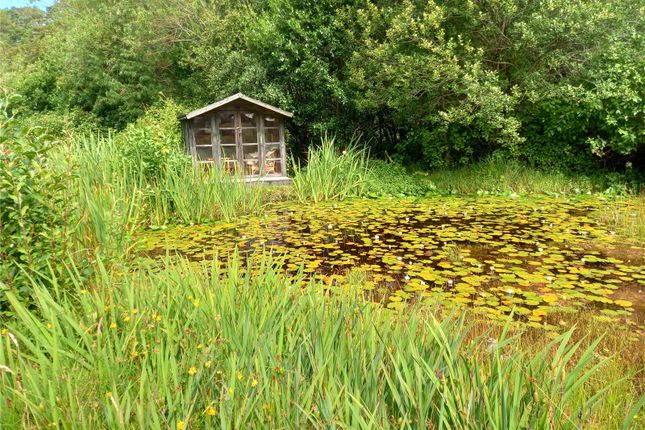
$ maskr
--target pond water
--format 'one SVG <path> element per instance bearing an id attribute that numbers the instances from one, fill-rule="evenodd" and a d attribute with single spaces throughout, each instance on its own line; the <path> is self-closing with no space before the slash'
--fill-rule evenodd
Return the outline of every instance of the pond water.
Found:
<path id="1" fill-rule="evenodd" d="M 303 270 L 307 277 L 319 279 L 328 285 L 344 285 L 348 273 L 364 273 L 362 288 L 391 308 L 397 308 L 411 300 L 422 300 L 449 305 L 467 305 L 493 319 L 502 319 L 512 311 L 519 320 L 536 327 L 555 327 L 549 317 L 555 312 L 575 312 L 582 309 L 591 309 L 600 321 L 623 321 L 641 330 L 645 314 L 645 249 L 624 244 L 618 235 L 596 221 L 590 211 L 606 203 L 596 197 L 572 199 L 548 197 L 518 198 L 484 197 L 478 198 L 442 197 L 415 201 L 406 199 L 355 200 L 325 203 L 312 206 L 286 202 L 272 207 L 263 216 L 247 218 L 235 224 L 226 223 L 184 227 L 146 233 L 142 240 L 147 256 L 178 254 L 196 261 L 229 255 L 236 247 L 243 255 L 265 250 L 284 257 L 283 270 L 293 273 Z"/>

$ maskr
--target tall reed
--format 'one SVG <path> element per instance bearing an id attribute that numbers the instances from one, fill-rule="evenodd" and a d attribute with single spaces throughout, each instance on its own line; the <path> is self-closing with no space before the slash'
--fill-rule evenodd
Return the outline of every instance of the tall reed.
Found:
<path id="1" fill-rule="evenodd" d="M 251 183 L 246 182 L 241 174 L 230 175 L 216 168 L 206 168 L 201 166 L 188 163 L 178 168 L 168 169 L 162 180 L 151 190 L 150 208 L 152 220 L 161 223 L 174 217 L 178 221 L 184 223 L 202 223 L 221 219 L 231 221 L 243 215 L 251 214 L 256 215 L 261 212 L 265 189 L 259 182 Z"/>
<path id="2" fill-rule="evenodd" d="M 442 322 L 415 310 L 400 315 L 361 300 L 316 294 L 316 283 L 303 290 L 299 281 L 286 281 L 266 258 L 256 260 L 252 272 L 243 268 L 236 257 L 223 270 L 216 264 L 201 266 L 184 262 L 174 266 L 109 273 L 99 263 L 97 285 L 84 285 L 77 280 L 76 294 L 35 286 L 37 308 L 29 309 L 9 295 L 17 318 L 4 329 L 0 342 L 0 422 L 2 428 L 327 428 L 380 428 L 511 429 L 530 428 L 573 429 L 616 425 L 595 422 L 595 411 L 606 390 L 588 393 L 582 388 L 605 362 L 594 355 L 595 341 L 588 349 L 570 341 L 571 331 L 561 335 L 545 347 L 530 355 L 517 350 L 509 333 L 476 335 L 463 318 L 447 317 Z"/>
<path id="3" fill-rule="evenodd" d="M 68 146 L 76 171 L 76 181 L 69 186 L 75 190 L 76 206 L 78 210 L 77 225 L 74 238 L 78 241 L 78 249 L 87 249 L 89 256 L 100 255 L 107 259 L 120 257 L 128 253 L 132 244 L 132 237 L 146 217 L 144 197 L 142 190 L 145 186 L 145 179 L 138 174 L 132 160 L 125 160 L 119 156 L 119 151 L 110 136 L 102 138 L 93 134 L 80 137 L 76 137 Z"/>
<path id="4" fill-rule="evenodd" d="M 89 222 L 99 236 L 96 241 L 102 243 L 109 238 L 102 233 L 111 225 L 115 225 L 117 236 L 120 231 L 128 234 L 141 225 L 179 222 L 184 223 L 199 223 L 223 220 L 230 221 L 241 215 L 260 213 L 263 196 L 263 188 L 258 184 L 246 184 L 240 175 L 230 176 L 215 168 L 208 169 L 194 163 L 178 154 L 178 161 L 164 166 L 160 175 L 153 177 L 148 176 L 144 167 L 145 161 L 134 152 L 126 156 L 110 136 L 99 137 L 90 135 L 76 138 L 70 146 L 78 165 L 79 189 L 85 220 Z"/>
<path id="5" fill-rule="evenodd" d="M 308 152 L 308 162 L 304 168 L 298 163 L 292 162 L 294 174 L 293 182 L 294 192 L 298 199 L 303 202 L 308 201 L 318 202 L 323 200 L 342 199 L 352 196 L 360 196 L 365 194 L 368 169 L 368 155 L 365 149 L 359 147 L 355 139 L 342 152 L 336 145 L 335 138 L 325 135 L 322 139 L 320 146 L 310 146 Z"/>
<path id="6" fill-rule="evenodd" d="M 478 192 L 499 193 L 582 193 L 592 190 L 593 185 L 590 179 L 583 176 L 571 177 L 559 172 L 551 172 L 530 168 L 515 160 L 498 157 L 491 157 L 487 159 L 467 167 L 442 170 L 435 170 L 424 178 L 433 183 L 439 191 L 460 194 L 473 194 Z"/>

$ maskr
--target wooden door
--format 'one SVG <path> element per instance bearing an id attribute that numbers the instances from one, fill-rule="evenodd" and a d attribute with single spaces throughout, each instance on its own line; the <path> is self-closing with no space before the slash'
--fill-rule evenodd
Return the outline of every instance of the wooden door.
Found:
<path id="1" fill-rule="evenodd" d="M 238 124 L 238 137 L 237 141 L 238 147 L 238 161 L 240 166 L 242 166 L 242 171 L 245 176 L 256 176 L 260 174 L 261 164 L 260 150 L 261 148 L 258 131 L 258 113 L 246 111 L 241 111 L 236 113 Z"/>
<path id="2" fill-rule="evenodd" d="M 260 151 L 261 147 L 258 132 L 258 114 L 250 111 L 224 111 L 217 114 L 219 141 L 220 164 L 222 169 L 231 174 L 237 171 L 247 176 L 260 175 Z"/>

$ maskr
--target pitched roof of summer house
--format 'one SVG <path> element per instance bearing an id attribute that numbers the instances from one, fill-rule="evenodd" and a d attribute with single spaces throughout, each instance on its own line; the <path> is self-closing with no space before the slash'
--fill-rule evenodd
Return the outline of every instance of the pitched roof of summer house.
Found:
<path id="1" fill-rule="evenodd" d="M 245 95 L 241 93 L 237 93 L 233 95 L 211 104 L 186 114 L 179 119 L 184 120 L 190 119 L 226 105 L 235 101 L 240 100 L 253 104 L 276 113 L 290 118 L 293 117 L 293 113 L 281 109 Z"/>

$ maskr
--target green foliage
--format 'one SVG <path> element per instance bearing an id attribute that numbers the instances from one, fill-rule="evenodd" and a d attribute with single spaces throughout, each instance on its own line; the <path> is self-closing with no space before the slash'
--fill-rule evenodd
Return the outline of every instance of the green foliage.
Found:
<path id="1" fill-rule="evenodd" d="M 6 310 L 6 292 L 12 289 L 22 301 L 30 301 L 32 278 L 45 282 L 47 270 L 52 262 L 61 261 L 66 251 L 69 215 L 73 207 L 67 200 L 66 187 L 70 179 L 70 174 L 64 164 L 56 166 L 52 161 L 51 152 L 57 142 L 51 141 L 40 129 L 20 127 L 10 113 L 10 104 L 15 100 L 15 96 L 6 95 L 0 98 L 0 313 Z"/>
<path id="2" fill-rule="evenodd" d="M 503 0 L 465 3 L 461 0 L 384 2 L 371 0 L 327 1 L 279 0 L 240 3 L 230 0 L 153 2 L 153 7 L 135 0 L 102 1 L 72 0 L 56 4 L 46 15 L 14 11 L 0 37 L 10 49 L 9 64 L 0 69 L 1 79 L 25 96 L 22 103 L 26 111 L 83 112 L 106 128 L 122 129 L 162 99 L 161 93 L 194 108 L 240 91 L 296 112 L 289 128 L 291 151 L 299 157 L 310 142 L 327 130 L 345 141 L 360 131 L 374 156 L 390 154 L 425 168 L 448 168 L 478 161 L 501 149 L 534 167 L 587 173 L 603 169 L 621 171 L 629 160 L 642 171 L 639 155 L 645 146 L 643 58 L 645 26 L 642 6 L 630 0 L 553 1 Z M 144 132 L 133 140 L 149 140 Z"/>
<path id="3" fill-rule="evenodd" d="M 161 178 L 167 169 L 175 169 L 187 162 L 184 145 L 181 135 L 179 122 L 176 117 L 185 110 L 170 99 L 166 99 L 161 103 L 147 110 L 145 114 L 134 123 L 129 125 L 114 137 L 115 143 L 119 149 L 121 157 L 128 162 L 133 169 L 140 169 L 140 174 L 150 179 Z"/>
<path id="4" fill-rule="evenodd" d="M 293 170 L 294 174 L 293 181 L 294 193 L 301 202 L 311 201 L 316 202 L 337 199 L 341 200 L 351 196 L 361 196 L 365 194 L 368 171 L 368 156 L 366 150 L 357 146 L 357 140 L 352 140 L 342 151 L 335 142 L 335 138 L 325 135 L 322 139 L 320 147 L 310 146 L 308 152 L 308 163 L 306 167 L 301 167 L 299 163 L 293 162 Z"/>
<path id="5" fill-rule="evenodd" d="M 19 8 L 0 9 L 0 51 L 4 55 L 0 59 L 0 86 L 2 82 L 3 75 L 11 71 L 17 65 L 28 59 L 32 60 L 36 53 L 34 47 L 38 41 L 39 31 L 46 23 L 46 15 L 41 9 L 30 7 Z"/>
<path id="6" fill-rule="evenodd" d="M 164 223 L 169 212 L 172 214 L 171 218 L 185 224 L 212 222 L 220 219 L 231 221 L 243 215 L 257 215 L 261 213 L 264 200 L 265 189 L 261 183 L 246 183 L 242 175 L 231 175 L 218 169 L 189 164 L 184 164 L 182 168 L 169 170 L 160 186 L 151 197 L 152 218 Z"/>
<path id="7" fill-rule="evenodd" d="M 95 289 L 78 282 L 75 295 L 36 287 L 38 318 L 10 295 L 17 318 L 4 329 L 0 342 L 0 400 L 5 406 L 0 411 L 2 428 L 59 426 L 66 428 L 146 428 L 271 427 L 324 428 L 335 422 L 354 428 L 425 428 L 430 424 L 452 428 L 473 428 L 473 423 L 488 423 L 491 428 L 587 428 L 595 423 L 603 428 L 615 427 L 625 412 L 613 409 L 613 421 L 596 421 L 598 407 L 615 381 L 596 391 L 584 387 L 600 376 L 607 359 L 596 359 L 596 341 L 587 346 L 571 340 L 571 330 L 527 354 L 517 349 L 517 338 L 504 331 L 479 334 L 462 318 L 446 317 L 442 322 L 418 312 L 398 314 L 360 300 L 317 294 L 315 282 L 307 290 L 280 277 L 267 258 L 255 260 L 256 272 L 252 277 L 235 256 L 222 272 L 217 265 L 196 267 L 183 263 L 158 269 L 139 268 L 112 275 L 102 269 Z"/>
<path id="8" fill-rule="evenodd" d="M 503 91 L 497 75 L 482 66 L 483 53 L 461 39 L 450 39 L 442 29 L 448 11 L 434 2 L 421 6 L 405 1 L 384 24 L 376 16 L 383 13 L 383 9 L 372 6 L 361 16 L 366 35 L 364 48 L 355 52 L 351 66 L 353 82 L 363 92 L 357 100 L 367 109 L 376 109 L 384 103 L 395 112 L 398 124 L 411 132 L 402 143 L 404 153 L 410 158 L 421 156 L 428 168 L 467 163 L 483 153 L 499 148 L 515 151 L 523 139 L 519 134 L 519 123 L 511 114 L 516 102 L 514 96 Z"/>
<path id="9" fill-rule="evenodd" d="M 398 196 L 423 196 L 435 191 L 436 187 L 422 175 L 417 172 L 408 171 L 404 166 L 394 162 L 387 162 L 379 160 L 370 160 L 367 181 L 367 194 L 370 196 L 383 196 L 387 195 Z"/>
<path id="10" fill-rule="evenodd" d="M 181 151 L 171 148 L 167 154 L 135 153 L 124 153 L 121 139 L 89 135 L 75 138 L 71 145 L 72 157 L 77 161 L 79 168 L 79 191 L 81 198 L 81 219 L 90 223 L 85 230 L 86 243 L 93 249 L 102 249 L 110 255 L 119 255 L 127 251 L 132 244 L 132 237 L 139 227 L 150 225 L 158 226 L 170 223 L 204 223 L 222 219 L 230 220 L 242 215 L 259 213 L 265 196 L 265 189 L 258 185 L 248 186 L 241 177 L 231 177 L 216 169 L 209 169 L 194 163 Z M 166 144 L 175 145 L 173 129 L 168 140 L 162 132 L 158 138 L 162 141 L 146 140 L 141 144 L 160 148 L 167 148 Z M 159 169 L 154 171 L 145 163 L 151 159 L 159 164 L 153 165 Z M 123 133 L 137 133 L 132 130 L 127 130 Z M 146 154 L 151 154 L 151 158 L 145 159 Z"/>
<path id="11" fill-rule="evenodd" d="M 436 185 L 438 192 L 453 194 L 527 194 L 531 193 L 552 194 L 575 194 L 586 193 L 599 190 L 590 178 L 580 175 L 569 176 L 562 173 L 531 168 L 517 161 L 498 154 L 470 166 L 454 169 L 436 170 L 427 175 L 427 179 Z"/>

